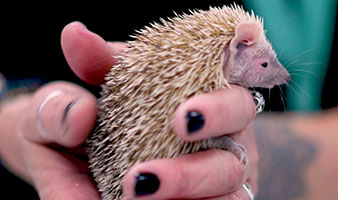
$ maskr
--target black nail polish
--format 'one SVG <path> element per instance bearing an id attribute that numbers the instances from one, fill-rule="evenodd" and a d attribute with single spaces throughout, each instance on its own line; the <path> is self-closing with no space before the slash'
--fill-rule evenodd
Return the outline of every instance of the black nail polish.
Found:
<path id="1" fill-rule="evenodd" d="M 73 100 L 65 107 L 64 112 L 62 118 L 62 124 L 64 124 L 68 113 L 69 111 L 76 102 L 78 100 L 76 99 L 74 100 Z"/>
<path id="2" fill-rule="evenodd" d="M 199 130 L 203 127 L 204 123 L 205 120 L 203 115 L 201 113 L 194 111 L 187 113 L 187 125 L 188 133 L 190 134 L 194 133 Z"/>
<path id="3" fill-rule="evenodd" d="M 153 194 L 159 189 L 160 183 L 159 179 L 154 174 L 148 173 L 141 173 L 136 177 L 135 190 L 135 194 L 136 196 L 147 195 Z"/>

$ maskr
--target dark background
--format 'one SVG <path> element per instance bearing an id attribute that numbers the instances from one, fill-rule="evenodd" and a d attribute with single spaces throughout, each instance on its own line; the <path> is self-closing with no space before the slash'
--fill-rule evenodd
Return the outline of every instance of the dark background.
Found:
<path id="1" fill-rule="evenodd" d="M 188 9 L 207 9 L 211 6 L 220 6 L 230 3 L 234 1 L 193 1 L 189 5 L 180 1 L 169 1 L 143 2 L 115 1 L 95 3 L 91 1 L 88 3 L 80 2 L 76 5 L 62 2 L 55 3 L 29 4 L 20 4 L 7 6 L 3 5 L 1 15 L 2 48 L 4 52 L 0 68 L 0 72 L 12 80 L 23 79 L 30 77 L 43 77 L 46 81 L 59 80 L 65 80 L 74 82 L 83 86 L 96 93 L 100 90 L 98 87 L 90 86 L 84 83 L 75 76 L 67 65 L 62 53 L 60 43 L 60 34 L 64 26 L 73 21 L 80 21 L 84 23 L 88 29 L 102 36 L 104 39 L 112 41 L 124 41 L 130 39 L 129 35 L 135 33 L 134 30 L 140 29 L 144 26 L 153 21 L 157 21 L 160 17 L 174 16 L 173 11 L 179 13 L 188 12 Z M 38 199 L 38 197 L 33 189 L 9 173 L 1 166 L 0 171 L 2 197 L 11 197 L 7 199 L 20 199 L 20 196 L 24 195 L 26 199 Z M 322 108 L 326 109 L 338 105 L 338 98 L 336 94 L 337 88 L 337 81 L 336 77 L 338 73 L 336 55 L 337 57 L 337 38 L 335 36 L 333 50 L 326 80 L 323 90 L 322 100 Z M 267 102 L 266 110 L 279 111 L 284 109 L 278 89 L 272 91 L 272 96 L 269 102 Z M 267 90 L 262 92 L 267 95 Z M 241 1 L 235 1 L 240 4 Z"/>

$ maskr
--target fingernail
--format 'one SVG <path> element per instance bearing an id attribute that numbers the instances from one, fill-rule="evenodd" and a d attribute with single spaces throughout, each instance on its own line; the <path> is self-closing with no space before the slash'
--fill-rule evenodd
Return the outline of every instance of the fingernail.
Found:
<path id="1" fill-rule="evenodd" d="M 73 22 L 73 24 L 77 24 L 77 29 L 76 27 L 77 32 L 81 34 L 81 35 L 88 36 L 94 36 L 92 35 L 96 36 L 96 34 L 89 30 L 88 29 L 85 25 L 80 22 L 76 21 L 77 22 Z"/>
<path id="2" fill-rule="evenodd" d="M 77 101 L 77 99 L 75 99 L 71 101 L 70 102 L 65 108 L 63 114 L 61 123 L 63 124 L 61 125 L 64 125 L 68 114 L 69 112 L 69 111 Z"/>
<path id="3" fill-rule="evenodd" d="M 200 113 L 196 111 L 193 111 L 188 113 L 186 119 L 187 117 L 187 124 L 188 134 L 192 134 L 201 129 L 202 129 L 205 120 L 203 115 Z"/>
<path id="4" fill-rule="evenodd" d="M 36 117 L 36 125 L 38 129 L 40 134 L 47 138 L 49 137 L 49 135 L 45 128 L 42 124 L 40 117 L 40 115 L 42 111 L 48 102 L 52 99 L 63 94 L 63 91 L 59 90 L 57 90 L 52 92 L 51 92 L 40 104 L 37 110 Z"/>
<path id="5" fill-rule="evenodd" d="M 76 23 L 81 25 L 83 28 L 87 29 L 87 27 L 85 26 L 86 25 L 79 21 L 75 21 L 71 23 L 77 24 Z"/>
<path id="6" fill-rule="evenodd" d="M 135 190 L 135 195 L 137 196 L 154 194 L 159 188 L 160 184 L 160 182 L 156 175 L 149 173 L 141 173 L 136 177 Z"/>

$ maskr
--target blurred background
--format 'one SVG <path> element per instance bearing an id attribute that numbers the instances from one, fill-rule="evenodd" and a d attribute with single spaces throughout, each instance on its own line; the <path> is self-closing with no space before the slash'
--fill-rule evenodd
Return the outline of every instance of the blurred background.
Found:
<path id="1" fill-rule="evenodd" d="M 86 25 L 88 29 L 100 35 L 105 39 L 111 41 L 125 41 L 130 39 L 129 35 L 153 21 L 170 16 L 174 16 L 173 11 L 179 13 L 186 12 L 190 9 L 207 9 L 211 6 L 219 6 L 228 5 L 234 2 L 245 6 L 247 10 L 253 9 L 258 14 L 264 17 L 265 29 L 267 29 L 267 35 L 278 55 L 280 60 L 292 74 L 292 80 L 289 87 L 277 87 L 271 90 L 260 90 L 267 100 L 265 111 L 286 111 L 309 112 L 338 106 L 337 83 L 338 70 L 337 63 L 337 43 L 336 18 L 337 0 L 279 1 L 263 0 L 225 1 L 211 0 L 209 1 L 194 1 L 188 4 L 181 1 L 134 2 L 124 1 L 115 1 L 85 2 L 74 3 L 52 2 L 38 4 L 30 3 L 2 6 L 1 19 L 2 41 L 4 53 L 2 57 L 3 61 L 0 67 L 0 72 L 7 79 L 7 90 L 24 86 L 34 88 L 41 84 L 55 80 L 64 80 L 74 82 L 87 88 L 97 95 L 101 88 L 86 84 L 76 77 L 69 68 L 62 54 L 60 43 L 60 34 L 64 26 L 73 21 L 80 21 Z M 23 193 L 29 199 L 39 199 L 34 190 L 1 167 L 0 175 L 2 184 L 1 190 L 4 196 L 11 195 L 12 199 L 18 199 Z"/>

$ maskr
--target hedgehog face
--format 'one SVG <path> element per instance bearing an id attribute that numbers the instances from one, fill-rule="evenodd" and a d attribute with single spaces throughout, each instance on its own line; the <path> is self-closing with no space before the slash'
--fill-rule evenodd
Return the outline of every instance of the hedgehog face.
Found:
<path id="1" fill-rule="evenodd" d="M 236 29 L 235 35 L 230 43 L 229 52 L 230 57 L 227 65 L 229 76 L 229 82 L 241 85 L 245 87 L 258 87 L 271 88 L 276 85 L 285 84 L 290 80 L 290 76 L 286 69 L 281 65 L 270 43 L 266 39 L 263 31 L 260 26 L 254 23 L 246 23 L 244 24 L 240 24 Z"/>

